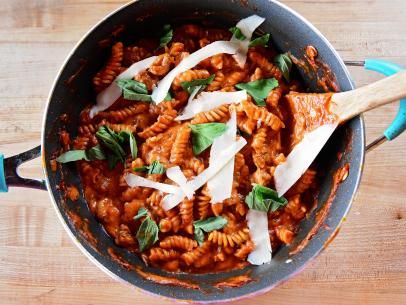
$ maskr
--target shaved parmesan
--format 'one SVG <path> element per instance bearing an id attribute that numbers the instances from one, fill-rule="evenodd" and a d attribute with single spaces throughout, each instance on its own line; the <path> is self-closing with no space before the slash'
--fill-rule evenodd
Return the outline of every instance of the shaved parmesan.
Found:
<path id="1" fill-rule="evenodd" d="M 183 192 L 178 192 L 180 193 L 173 194 L 169 194 L 167 195 L 162 199 L 161 204 L 164 210 L 167 211 L 171 209 L 176 206 L 184 199 L 185 195 Z"/>
<path id="2" fill-rule="evenodd" d="M 239 103 L 242 101 L 247 99 L 247 94 L 245 90 L 239 90 L 241 91 L 229 92 L 223 92 L 219 91 L 211 92 L 203 92 L 195 99 L 191 100 L 189 99 L 188 105 L 184 109 L 182 114 L 175 119 L 177 120 L 186 120 L 192 118 L 197 114 L 201 112 L 209 111 L 225 104 Z"/>
<path id="3" fill-rule="evenodd" d="M 153 188 L 161 191 L 165 193 L 169 193 L 174 194 L 179 192 L 183 193 L 179 187 L 173 185 L 156 182 L 133 174 L 128 174 L 124 176 L 124 178 L 127 184 L 131 187 L 144 187 Z"/>
<path id="4" fill-rule="evenodd" d="M 211 203 L 218 203 L 222 201 L 231 197 L 233 181 L 234 167 L 234 156 L 216 175 L 207 182 L 207 186 L 211 197 Z M 219 137 L 215 139 L 211 147 L 209 163 L 214 164 L 221 152 L 229 147 L 235 143 L 236 137 L 237 128 L 236 117 L 236 111 L 231 111 L 231 117 L 227 124 L 227 129 L 225 133 Z"/>
<path id="5" fill-rule="evenodd" d="M 199 93 L 200 89 L 202 89 L 202 86 L 196 86 L 193 90 L 189 97 L 188 102 L 188 104 L 192 102 L 198 93 Z"/>
<path id="6" fill-rule="evenodd" d="M 284 162 L 276 167 L 274 174 L 275 185 L 278 196 L 284 195 L 290 188 L 304 173 L 311 164 L 321 150 L 336 128 L 338 124 L 325 124 L 308 133 L 305 134 L 303 138 L 292 150 Z"/>
<path id="7" fill-rule="evenodd" d="M 261 265 L 265 263 L 269 263 L 272 258 L 272 251 L 271 244 L 268 231 L 268 219 L 267 212 L 258 211 L 256 210 L 250 209 L 247 214 L 247 224 L 250 232 L 250 236 L 256 248 L 249 254 L 247 259 L 251 264 L 256 265 Z"/>
<path id="8" fill-rule="evenodd" d="M 238 47 L 239 47 L 237 43 L 230 41 L 216 41 L 202 48 L 186 57 L 159 82 L 157 87 L 154 90 L 152 94 L 152 98 L 155 103 L 158 104 L 163 101 L 166 95 L 169 90 L 172 83 L 176 76 L 183 72 L 187 71 L 195 66 L 205 59 L 215 55 L 223 53 L 228 54 L 235 54 Z"/>
<path id="9" fill-rule="evenodd" d="M 257 27 L 261 25 L 265 20 L 265 18 L 260 17 L 256 15 L 251 16 L 241 20 L 237 23 L 236 27 L 240 29 L 242 34 L 245 36 L 245 40 L 238 40 L 234 34 L 230 41 L 240 44 L 237 53 L 233 56 L 242 69 L 244 66 L 246 61 L 246 57 L 251 39 L 253 34 Z"/>
<path id="10" fill-rule="evenodd" d="M 172 180 L 179 185 L 183 192 L 189 199 L 193 199 L 194 192 L 187 184 L 187 180 L 180 168 L 179 166 L 175 166 L 167 169 L 166 172 L 167 177 Z"/>
<path id="11" fill-rule="evenodd" d="M 204 185 L 208 181 L 213 177 L 234 157 L 237 152 L 241 150 L 243 146 L 247 143 L 245 139 L 241 137 L 238 141 L 235 142 L 220 153 L 216 159 L 216 161 L 207 168 L 200 174 L 187 183 L 188 187 L 195 191 Z M 185 196 L 183 192 L 179 188 L 179 191 L 175 194 L 168 195 L 163 198 L 162 205 L 165 210 L 169 210 L 177 205 L 182 201 Z"/>
<path id="12" fill-rule="evenodd" d="M 116 81 L 122 79 L 132 79 L 136 75 L 150 67 L 157 57 L 155 56 L 150 57 L 135 63 L 126 70 L 119 75 L 117 77 L 108 87 L 98 94 L 96 99 L 97 103 L 90 111 L 90 118 L 93 118 L 98 112 L 103 111 L 110 107 L 122 94 L 122 90 L 117 86 Z"/>

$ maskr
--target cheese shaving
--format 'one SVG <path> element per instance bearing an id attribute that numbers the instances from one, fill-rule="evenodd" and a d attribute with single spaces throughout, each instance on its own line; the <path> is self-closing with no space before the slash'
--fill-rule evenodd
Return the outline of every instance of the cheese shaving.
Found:
<path id="1" fill-rule="evenodd" d="M 234 162 L 235 156 L 213 177 L 207 183 L 208 190 L 211 196 L 211 203 L 218 203 L 222 201 L 231 197 L 233 182 L 234 166 Z M 229 147 L 235 143 L 236 137 L 237 128 L 236 117 L 236 111 L 231 111 L 231 117 L 227 124 L 227 129 L 225 133 L 219 137 L 215 139 L 211 147 L 209 163 L 212 164 L 216 162 L 221 152 Z"/>
<path id="2" fill-rule="evenodd" d="M 92 119 L 98 112 L 103 111 L 110 107 L 122 94 L 122 90 L 117 86 L 116 81 L 122 79 L 131 79 L 138 74 L 143 71 L 150 67 L 157 57 L 153 56 L 140 61 L 133 64 L 126 70 L 117 76 L 115 80 L 105 89 L 99 93 L 96 99 L 97 104 L 91 108 L 89 115 Z"/>
<path id="3" fill-rule="evenodd" d="M 166 172 L 167 177 L 172 180 L 179 185 L 183 192 L 189 199 L 193 199 L 194 192 L 187 184 L 187 180 L 180 168 L 179 166 L 175 166 L 167 169 Z"/>
<path id="4" fill-rule="evenodd" d="M 196 96 L 202 88 L 202 86 L 196 86 L 193 90 L 189 97 L 188 102 L 188 104 L 192 102 Z"/>
<path id="5" fill-rule="evenodd" d="M 131 187 L 142 187 L 153 188 L 161 191 L 165 193 L 169 193 L 174 194 L 181 192 L 183 194 L 182 190 L 178 187 L 173 185 L 156 182 L 133 174 L 128 174 L 123 177 L 124 178 L 127 184 Z"/>
<path id="6" fill-rule="evenodd" d="M 258 211 L 256 210 L 250 209 L 247 214 L 247 223 L 250 233 L 251 239 L 255 246 L 255 249 L 249 254 L 247 259 L 251 264 L 256 265 L 261 265 L 265 263 L 269 263 L 272 258 L 272 251 L 271 244 L 268 231 L 268 219 L 267 212 Z"/>
<path id="7" fill-rule="evenodd" d="M 251 16 L 243 19 L 238 22 L 236 26 L 241 30 L 242 34 L 244 34 L 245 38 L 244 40 L 239 40 L 233 35 L 230 41 L 238 43 L 239 47 L 237 53 L 233 56 L 241 68 L 243 68 L 245 64 L 250 41 L 251 41 L 252 35 L 258 26 L 260 26 L 265 20 L 265 18 L 260 17 L 256 15 Z"/>
<path id="8" fill-rule="evenodd" d="M 210 166 L 197 176 L 194 177 L 191 181 L 187 182 L 188 187 L 195 191 L 200 188 L 208 181 L 213 177 L 233 158 L 237 152 L 241 150 L 243 146 L 247 143 L 245 139 L 241 137 L 241 138 L 228 147 L 219 154 L 214 163 L 209 165 Z M 179 189 L 178 193 L 165 196 L 161 202 L 164 210 L 168 210 L 178 205 L 182 201 L 185 196 L 183 192 Z"/>
<path id="9" fill-rule="evenodd" d="M 285 161 L 276 167 L 274 174 L 275 186 L 277 192 L 279 196 L 284 195 L 290 188 L 304 173 L 311 164 L 321 150 L 336 128 L 338 124 L 325 124 L 308 133 L 305 134 L 303 138 L 293 149 L 289 154 Z"/>
<path id="10" fill-rule="evenodd" d="M 219 91 L 209 92 L 203 92 L 199 94 L 197 98 L 189 101 L 187 105 L 184 109 L 182 114 L 175 119 L 177 120 L 186 120 L 192 118 L 199 113 L 209 111 L 214 109 L 225 104 L 239 103 L 242 101 L 247 99 L 247 94 L 245 90 L 239 90 L 241 91 L 229 92 L 223 92 Z"/>
<path id="11" fill-rule="evenodd" d="M 221 53 L 228 54 L 235 54 L 239 46 L 237 43 L 230 41 L 216 41 L 202 48 L 186 57 L 159 82 L 157 87 L 153 90 L 152 97 L 153 101 L 157 104 L 163 101 L 170 88 L 171 85 L 176 76 L 192 68 L 207 58 Z"/>

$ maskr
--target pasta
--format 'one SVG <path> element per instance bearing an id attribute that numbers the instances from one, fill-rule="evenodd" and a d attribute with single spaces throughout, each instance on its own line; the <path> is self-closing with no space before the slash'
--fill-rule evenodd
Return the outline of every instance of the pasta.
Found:
<path id="1" fill-rule="evenodd" d="M 184 159 L 185 156 L 189 147 L 189 140 L 191 132 L 191 129 L 186 125 L 184 125 L 179 131 L 176 136 L 174 143 L 171 150 L 170 161 L 173 164 L 179 165 L 183 163 Z"/>
<path id="2" fill-rule="evenodd" d="M 197 243 L 196 241 L 186 237 L 178 235 L 172 235 L 174 236 L 169 236 L 160 242 L 160 247 L 164 249 L 172 249 L 174 248 L 183 250 L 187 251 L 191 251 L 193 248 L 197 247 Z"/>
<path id="3" fill-rule="evenodd" d="M 216 108 L 210 111 L 200 113 L 194 117 L 191 121 L 192 124 L 200 124 L 212 122 L 223 122 L 227 120 L 229 116 L 229 106 L 227 105 L 223 105 L 221 106 Z"/>
<path id="4" fill-rule="evenodd" d="M 292 113 L 284 96 L 291 90 L 300 90 L 302 84 L 293 77 L 290 81 L 285 80 L 281 70 L 274 62 L 275 52 L 272 47 L 257 46 L 249 48 L 246 65 L 242 69 L 230 54 L 220 54 L 207 58 L 191 69 L 177 75 L 171 85 L 167 100 L 157 104 L 144 100 L 131 100 L 121 97 L 107 110 L 97 113 L 93 118 L 89 117 L 89 106 L 82 111 L 76 137 L 71 138 L 67 132 L 61 132 L 60 137 L 63 150 L 88 150 L 103 143 L 96 133 L 103 125 L 121 137 L 125 148 L 122 162 L 111 165 L 107 157 L 89 161 L 76 161 L 82 181 L 84 195 L 91 211 L 118 245 L 140 255 L 146 263 L 173 272 L 207 272 L 228 270 L 245 266 L 248 255 L 256 248 L 251 240 L 246 218 L 249 208 L 245 201 L 253 183 L 274 188 L 273 176 L 276 166 L 284 161 L 291 148 L 290 140 Z M 237 138 L 244 137 L 247 141 L 245 147 L 235 155 L 231 196 L 222 202 L 211 202 L 211 196 L 206 184 L 194 192 L 193 196 L 183 198 L 178 206 L 165 211 L 163 204 L 166 194 L 153 188 L 128 186 L 125 178 L 128 173 L 153 181 L 168 184 L 176 184 L 163 173 L 169 167 L 178 166 L 188 182 L 208 168 L 210 161 L 209 148 L 196 156 L 193 151 L 193 134 L 190 124 L 225 123 L 230 119 L 230 111 L 236 111 L 238 131 Z M 121 41 L 112 44 L 110 56 L 93 78 L 94 92 L 99 92 L 111 84 L 117 76 L 134 63 L 153 55 L 158 56 L 149 68 L 133 76 L 133 80 L 143 84 L 149 94 L 166 75 L 193 52 L 217 40 L 230 40 L 231 33 L 224 29 L 203 27 L 195 24 L 187 24 L 173 29 L 173 38 L 165 47 L 157 48 L 157 40 L 147 38 L 126 47 Z M 268 212 L 269 235 L 274 252 L 280 245 L 291 244 L 297 232 L 299 223 L 311 209 L 313 194 L 317 186 L 317 170 L 313 168 L 308 170 L 286 195 L 288 203 L 277 210 Z M 237 104 L 225 104 L 206 112 L 200 112 L 188 121 L 178 121 L 177 117 L 189 101 L 191 91 L 184 89 L 184 82 L 206 79 L 213 75 L 212 81 L 204 85 L 200 90 L 230 92 L 240 90 L 234 85 L 272 78 L 278 80 L 278 85 L 267 93 L 261 106 L 249 93 L 246 99 Z M 154 222 L 158 227 L 157 240 L 142 251 L 136 232 L 145 220 Z M 227 221 L 223 227 L 201 232 L 196 223 L 200 221 L 209 221 L 213 217 L 220 217 Z M 134 157 L 129 147 L 129 139 L 124 136 L 133 135 L 138 154 Z M 151 169 L 157 162 L 165 170 L 156 172 Z M 203 240 L 194 240 L 201 233 Z"/>
<path id="5" fill-rule="evenodd" d="M 99 92 L 105 88 L 112 83 L 115 78 L 121 71 L 121 66 L 123 58 L 124 51 L 123 50 L 123 45 L 121 42 L 117 42 L 112 48 L 111 56 L 105 67 L 96 74 L 93 80 L 93 84 L 96 91 Z"/>
<path id="6" fill-rule="evenodd" d="M 227 246 L 233 247 L 242 243 L 248 240 L 249 238 L 249 232 L 248 228 L 229 234 L 224 233 L 217 231 L 213 231 L 209 233 L 208 240 L 209 241 L 220 246 L 228 247 Z"/>

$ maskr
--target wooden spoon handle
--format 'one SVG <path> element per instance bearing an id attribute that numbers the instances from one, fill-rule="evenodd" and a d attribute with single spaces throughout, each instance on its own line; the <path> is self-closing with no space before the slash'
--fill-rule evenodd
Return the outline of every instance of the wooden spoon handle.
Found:
<path id="1" fill-rule="evenodd" d="M 331 112 L 337 114 L 340 122 L 348 120 L 357 115 L 380 106 L 406 97 L 406 71 L 402 71 L 394 75 L 354 90 L 333 94 L 331 101 Z"/>

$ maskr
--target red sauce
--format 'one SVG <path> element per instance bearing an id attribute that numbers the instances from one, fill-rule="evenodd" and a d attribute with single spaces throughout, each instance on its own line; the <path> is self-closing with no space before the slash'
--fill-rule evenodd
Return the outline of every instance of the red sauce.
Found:
<path id="1" fill-rule="evenodd" d="M 292 129 L 291 136 L 292 140 L 291 145 L 293 146 L 300 142 L 305 134 L 324 124 L 336 122 L 338 117 L 330 112 L 330 108 L 332 93 L 321 94 L 309 93 L 304 93 L 290 92 L 286 97 L 288 103 L 292 114 Z"/>
<path id="2" fill-rule="evenodd" d="M 114 261 L 118 263 L 125 268 L 129 270 L 135 270 L 136 268 L 135 266 L 131 264 L 127 261 L 125 260 L 115 252 L 113 248 L 109 247 L 107 250 L 108 253 Z"/>
<path id="3" fill-rule="evenodd" d="M 89 223 L 87 219 L 80 218 L 82 217 L 76 213 L 72 211 L 68 211 L 66 212 L 70 220 L 81 235 L 94 249 L 97 249 L 97 240 L 92 233 L 89 228 Z"/>
<path id="4" fill-rule="evenodd" d="M 166 277 L 159 275 L 150 273 L 142 270 L 141 267 L 136 267 L 136 272 L 142 277 L 147 280 L 163 285 L 171 285 L 178 286 L 190 289 L 197 289 L 195 290 L 201 289 L 199 285 L 190 281 L 181 280 L 174 277 Z"/>
<path id="5" fill-rule="evenodd" d="M 163 211 L 152 190 L 129 188 L 122 177 L 134 167 L 132 157 L 127 156 L 125 165 L 119 164 L 111 171 L 106 161 L 78 162 L 85 197 L 90 209 L 118 245 L 138 254 L 150 265 L 170 271 L 180 271 L 196 273 L 223 271 L 242 268 L 248 264 L 246 260 L 247 253 L 236 256 L 235 252 L 248 244 L 247 240 L 239 241 L 238 246 L 222 246 L 215 242 L 208 242 L 207 252 L 194 254 L 197 259 L 188 259 L 189 252 L 196 251 L 182 248 L 172 251 L 159 249 L 160 244 L 156 243 L 152 248 L 140 253 L 136 236 L 140 222 L 135 222 L 133 218 L 141 206 L 147 208 L 156 224 L 171 222 L 172 231 L 160 231 L 160 242 L 174 234 L 193 239 L 193 220 L 207 217 L 218 213 L 210 210 L 203 216 L 199 215 L 199 200 L 205 204 L 205 194 L 200 189 L 191 212 L 191 220 L 181 216 L 188 214 L 177 206 L 171 211 Z M 118 132 L 124 128 L 136 134 L 141 165 L 148 164 L 157 159 L 167 167 L 171 164 L 167 151 L 172 155 L 172 146 L 181 126 L 172 120 L 158 132 L 150 129 L 151 137 L 146 132 L 164 114 L 170 117 L 173 112 L 180 112 L 184 101 L 173 100 L 167 110 L 151 104 L 139 113 L 129 109 L 134 106 L 142 106 L 142 102 L 129 101 L 122 98 L 110 109 L 90 119 L 87 108 L 81 114 L 79 136 L 72 142 L 67 132 L 62 131 L 59 136 L 64 149 L 88 149 L 98 143 L 95 133 L 99 126 L 107 124 Z M 298 79 L 286 84 L 281 73 L 271 61 L 277 52 L 271 48 L 256 47 L 251 49 L 248 55 L 251 71 L 245 75 L 232 62 L 231 56 L 224 56 L 225 81 L 229 83 L 248 81 L 258 68 L 263 75 L 259 78 L 275 76 L 279 82 L 279 88 L 266 98 L 267 106 L 259 109 L 251 100 L 252 107 L 240 110 L 242 118 L 264 114 L 269 118 L 275 117 L 288 123 L 293 122 L 293 143 L 297 143 L 305 133 L 322 124 L 336 120 L 329 112 L 331 94 L 319 95 L 292 93 L 287 97 L 290 108 L 296 115 L 291 118 L 284 102 L 286 93 L 302 88 Z M 228 216 L 231 225 L 223 230 L 228 238 L 246 227 L 244 198 L 251 189 L 250 181 L 273 187 L 272 172 L 290 149 L 276 127 L 268 121 L 269 127 L 262 126 L 266 141 L 253 149 L 250 144 L 241 152 L 247 174 L 242 177 L 233 202 L 224 205 L 224 215 Z M 274 251 L 282 244 L 288 244 L 293 240 L 301 221 L 309 210 L 308 206 L 312 200 L 308 200 L 308 195 L 316 192 L 311 170 L 307 180 L 297 184 L 288 199 L 287 206 L 269 215 L 269 232 Z M 145 42 L 137 42 L 137 49 L 117 43 L 113 46 L 112 55 L 108 63 L 95 75 L 94 84 L 96 92 L 100 91 L 110 78 L 129 66 L 122 58 L 145 57 L 149 54 L 163 55 L 156 52 L 155 44 Z M 194 52 L 201 44 L 206 44 L 207 37 L 200 39 L 200 33 L 210 33 L 209 38 L 214 41 L 228 39 L 230 34 L 226 29 L 214 29 L 210 32 L 195 25 L 185 25 L 174 31 L 173 41 L 183 45 L 179 54 Z M 175 285 L 198 290 L 198 284 L 145 272 L 141 267 L 130 264 L 110 248 L 108 252 L 112 258 L 126 268 L 135 271 L 145 279 L 166 285 Z M 307 47 L 305 57 L 308 64 L 308 71 L 314 73 L 321 84 L 328 84 L 332 77 L 318 78 L 317 67 L 328 72 L 328 66 L 317 62 L 317 50 L 313 47 Z M 96 241 L 88 229 L 88 222 L 73 212 L 68 212 L 73 222 L 87 240 L 96 246 Z M 217 288 L 238 287 L 253 280 L 247 275 L 240 275 L 215 284 Z M 166 73 L 156 68 L 153 76 L 150 72 L 140 75 L 140 81 L 153 84 Z M 79 192 L 75 187 L 65 185 L 62 178 L 61 188 L 71 200 L 78 200 Z M 207 70 L 207 75 L 218 72 L 219 67 L 206 60 L 199 64 L 199 68 Z M 182 164 L 193 157 L 189 144 L 188 149 L 179 162 L 183 171 L 197 171 Z M 110 47 L 114 39 L 125 29 L 120 27 L 109 38 L 99 42 L 100 47 Z M 199 156 L 204 168 L 208 162 L 208 154 Z M 175 97 L 184 90 L 180 87 L 172 90 Z M 73 82 L 81 70 L 78 70 L 67 82 Z M 172 61 L 177 62 L 174 54 L 168 66 L 168 72 L 172 67 Z M 158 174 L 157 181 L 164 182 L 165 177 Z M 162 255 L 152 255 L 154 251 L 162 250 Z M 145 48 L 146 54 L 139 53 L 139 48 Z M 266 147 L 262 151 L 257 147 Z M 224 121 L 224 117 L 217 120 Z"/>
<path id="6" fill-rule="evenodd" d="M 230 288 L 240 287 L 250 282 L 254 281 L 250 276 L 249 274 L 244 274 L 242 275 L 236 276 L 228 278 L 227 279 L 222 281 L 215 284 L 214 283 L 214 287 L 219 288 L 217 289 Z"/>
<path id="7" fill-rule="evenodd" d="M 74 185 L 70 185 L 66 187 L 66 194 L 67 198 L 68 198 L 72 201 L 77 201 L 79 199 L 80 195 L 79 191 L 78 191 L 77 187 L 73 186 Z"/>
<path id="8" fill-rule="evenodd" d="M 308 243 L 319 230 L 327 218 L 333 202 L 336 196 L 337 191 L 340 184 L 348 175 L 349 171 L 349 165 L 347 162 L 343 167 L 338 169 L 333 176 L 333 180 L 330 194 L 324 205 L 321 209 L 316 216 L 316 222 L 312 228 L 303 240 L 293 249 L 289 253 L 290 255 L 294 255 L 298 253 L 303 250 Z"/>

